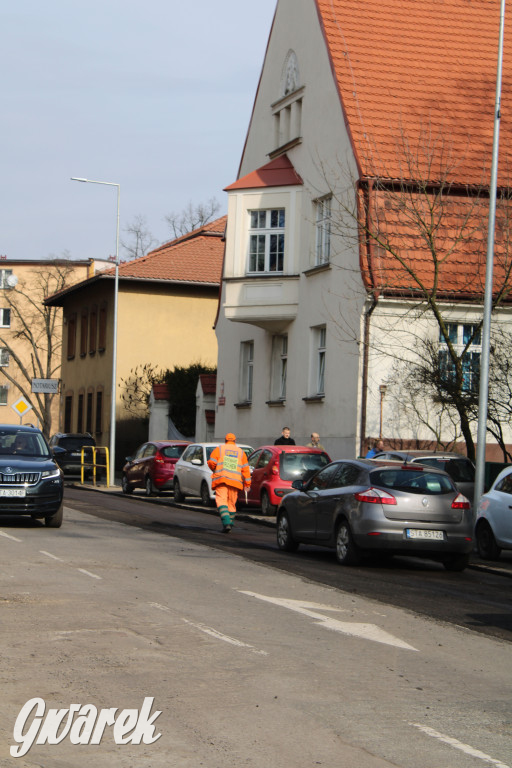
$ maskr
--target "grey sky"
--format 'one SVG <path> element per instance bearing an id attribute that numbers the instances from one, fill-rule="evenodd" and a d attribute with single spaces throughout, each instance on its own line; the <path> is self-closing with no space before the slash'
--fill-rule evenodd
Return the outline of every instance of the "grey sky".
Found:
<path id="1" fill-rule="evenodd" d="M 71 175 L 121 184 L 121 231 L 135 215 L 144 215 L 158 243 L 172 238 L 163 216 L 216 196 L 225 212 L 226 200 L 222 189 L 235 179 L 277 0 L 260 0 L 254 5 L 242 0 L 197 0 L 193 3 L 159 0 L 17 0 L 2 10 L 2 46 L 0 60 L 4 76 L 0 131 L 2 154 L 0 181 L 0 253 L 12 259 L 41 258 L 69 251 L 73 258 L 106 257 L 115 252 L 116 189 L 70 181 Z"/>

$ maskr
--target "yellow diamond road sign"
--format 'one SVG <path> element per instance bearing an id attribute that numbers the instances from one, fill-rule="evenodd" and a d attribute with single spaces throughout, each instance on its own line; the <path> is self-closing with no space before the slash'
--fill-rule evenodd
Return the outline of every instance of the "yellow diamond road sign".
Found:
<path id="1" fill-rule="evenodd" d="M 14 403 L 10 406 L 17 412 L 19 416 L 23 416 L 27 412 L 32 409 L 32 405 L 23 397 L 21 397 Z"/>

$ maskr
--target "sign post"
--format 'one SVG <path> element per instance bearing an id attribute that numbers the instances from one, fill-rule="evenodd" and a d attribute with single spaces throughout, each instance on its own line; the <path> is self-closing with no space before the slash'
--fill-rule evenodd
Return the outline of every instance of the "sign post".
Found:
<path id="1" fill-rule="evenodd" d="M 20 424 L 22 424 L 22 420 L 25 413 L 32 409 L 32 405 L 22 396 L 16 402 L 12 404 L 12 408 L 20 417 Z"/>

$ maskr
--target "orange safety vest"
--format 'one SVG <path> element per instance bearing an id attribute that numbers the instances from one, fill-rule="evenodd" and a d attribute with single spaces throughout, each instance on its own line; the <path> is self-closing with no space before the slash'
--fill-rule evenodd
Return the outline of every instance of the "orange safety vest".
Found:
<path id="1" fill-rule="evenodd" d="M 219 485 L 224 484 L 241 490 L 245 486 L 250 486 L 250 480 L 251 476 L 247 458 L 243 450 L 233 443 L 226 443 L 215 448 L 210 457 L 208 464 L 213 473 L 212 480 L 212 488 L 214 489 Z"/>

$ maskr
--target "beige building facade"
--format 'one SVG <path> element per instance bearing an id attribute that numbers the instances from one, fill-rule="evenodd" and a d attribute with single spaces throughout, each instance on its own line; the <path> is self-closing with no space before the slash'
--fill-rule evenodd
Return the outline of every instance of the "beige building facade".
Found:
<path id="1" fill-rule="evenodd" d="M 223 251 L 224 219 L 168 244 L 139 259 L 121 264 L 119 268 L 117 307 L 117 357 L 115 395 L 116 429 L 116 467 L 122 466 L 123 458 L 148 437 L 145 413 L 138 418 L 126 404 L 126 383 L 138 377 L 136 371 L 148 364 L 155 372 L 198 363 L 214 366 L 217 358 L 217 343 L 213 326 L 217 309 Z M 71 287 L 52 297 L 48 303 L 63 308 L 62 382 L 60 410 L 61 432 L 91 432 L 98 446 L 110 446 L 113 380 L 115 272 L 110 270 Z"/>
<path id="2" fill-rule="evenodd" d="M 57 259 L 33 260 L 15 260 L 1 259 L 0 264 L 0 422 L 7 424 L 31 423 L 43 429 L 48 437 L 59 428 L 62 327 L 62 311 L 57 307 L 45 307 L 43 303 L 48 296 L 66 286 L 93 276 L 96 272 L 111 266 L 108 261 Z M 46 393 L 35 391 L 38 387 L 33 380 L 50 379 L 57 388 L 57 393 Z"/>

